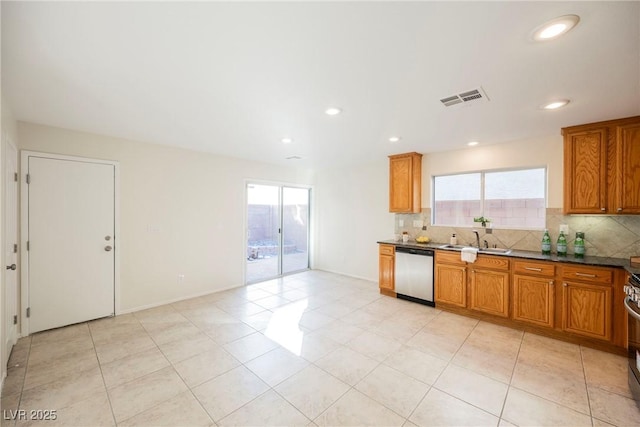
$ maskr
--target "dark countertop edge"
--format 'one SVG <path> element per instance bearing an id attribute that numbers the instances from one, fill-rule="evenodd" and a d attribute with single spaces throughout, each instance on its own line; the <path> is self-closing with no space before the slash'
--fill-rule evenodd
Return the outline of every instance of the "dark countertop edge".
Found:
<path id="1" fill-rule="evenodd" d="M 640 275 L 640 267 L 631 266 L 630 260 L 623 258 L 600 257 L 594 256 L 587 256 L 583 259 L 575 258 L 571 255 L 564 257 L 560 257 L 556 255 L 543 255 L 537 252 L 520 250 L 513 250 L 507 254 L 486 253 L 482 255 L 504 256 L 516 258 L 580 264 L 585 265 L 612 267 L 623 268 L 631 274 Z M 426 243 L 409 242 L 405 243 L 392 240 L 377 241 L 378 244 L 387 244 L 402 247 L 421 249 L 437 249 L 447 251 L 460 252 L 460 249 L 446 248 L 440 248 L 447 243 L 436 243 L 432 242 Z"/>

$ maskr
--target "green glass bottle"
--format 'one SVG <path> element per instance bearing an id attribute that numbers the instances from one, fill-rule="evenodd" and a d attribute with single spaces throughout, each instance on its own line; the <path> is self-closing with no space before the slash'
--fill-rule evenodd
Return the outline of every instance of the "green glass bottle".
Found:
<path id="1" fill-rule="evenodd" d="M 565 236 L 563 232 L 561 231 L 557 241 L 557 255 L 560 256 L 566 256 L 567 254 L 567 241 Z"/>
<path id="2" fill-rule="evenodd" d="M 576 234 L 576 238 L 574 244 L 574 252 L 575 258 L 584 258 L 585 253 L 584 232 L 577 232 Z"/>
<path id="3" fill-rule="evenodd" d="M 551 253 L 551 239 L 548 230 L 549 229 L 545 229 L 541 244 L 542 254 L 545 255 L 550 255 Z"/>

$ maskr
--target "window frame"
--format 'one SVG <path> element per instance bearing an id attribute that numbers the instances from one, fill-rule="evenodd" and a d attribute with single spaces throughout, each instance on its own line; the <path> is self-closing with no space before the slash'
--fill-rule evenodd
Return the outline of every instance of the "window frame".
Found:
<path id="1" fill-rule="evenodd" d="M 478 170 L 473 170 L 455 173 L 448 173 L 431 176 L 431 222 L 432 226 L 441 227 L 468 228 L 472 229 L 482 227 L 478 225 L 442 224 L 435 224 L 436 210 L 436 201 L 435 182 L 436 178 L 441 177 L 465 175 L 476 174 L 480 174 L 480 216 L 484 216 L 486 199 L 485 198 L 485 178 L 486 174 L 504 172 L 512 172 L 542 169 L 544 172 L 544 187 L 543 192 L 545 212 L 548 205 L 548 168 L 545 164 L 544 166 L 532 166 L 512 168 L 502 168 Z M 547 227 L 546 220 L 546 212 L 544 224 L 541 228 L 529 226 L 500 226 L 499 229 L 512 230 L 538 231 L 543 230 Z"/>

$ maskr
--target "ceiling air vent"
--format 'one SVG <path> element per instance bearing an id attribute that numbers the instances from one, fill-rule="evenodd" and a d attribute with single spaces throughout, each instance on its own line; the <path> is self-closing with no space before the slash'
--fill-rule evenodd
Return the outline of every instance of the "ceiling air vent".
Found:
<path id="1" fill-rule="evenodd" d="M 446 107 L 447 107 L 459 104 L 482 101 L 488 101 L 489 99 L 486 95 L 481 87 L 480 88 L 474 89 L 450 96 L 440 99 L 440 102 Z"/>

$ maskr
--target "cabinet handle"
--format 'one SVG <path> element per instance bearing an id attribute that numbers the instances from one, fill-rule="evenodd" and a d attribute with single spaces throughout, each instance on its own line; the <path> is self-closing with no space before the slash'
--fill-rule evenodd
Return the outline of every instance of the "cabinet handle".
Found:
<path id="1" fill-rule="evenodd" d="M 562 286 L 567 287 L 568 286 L 566 282 L 562 284 L 564 285 Z"/>
<path id="2" fill-rule="evenodd" d="M 542 268 L 525 267 L 525 270 L 535 271 L 538 272 L 542 272 Z"/>
<path id="3" fill-rule="evenodd" d="M 606 211 L 606 208 L 603 207 L 599 210 L 603 211 Z"/>
<path id="4" fill-rule="evenodd" d="M 550 280 L 549 283 L 549 285 L 553 286 L 554 285 L 554 281 L 552 280 Z"/>
<path id="5" fill-rule="evenodd" d="M 575 275 L 580 277 L 584 277 L 595 278 L 598 276 L 593 274 L 589 274 L 577 272 L 576 271 Z"/>
<path id="6" fill-rule="evenodd" d="M 616 211 L 620 212 L 624 209 L 620 207 L 616 209 L 618 210 Z"/>

